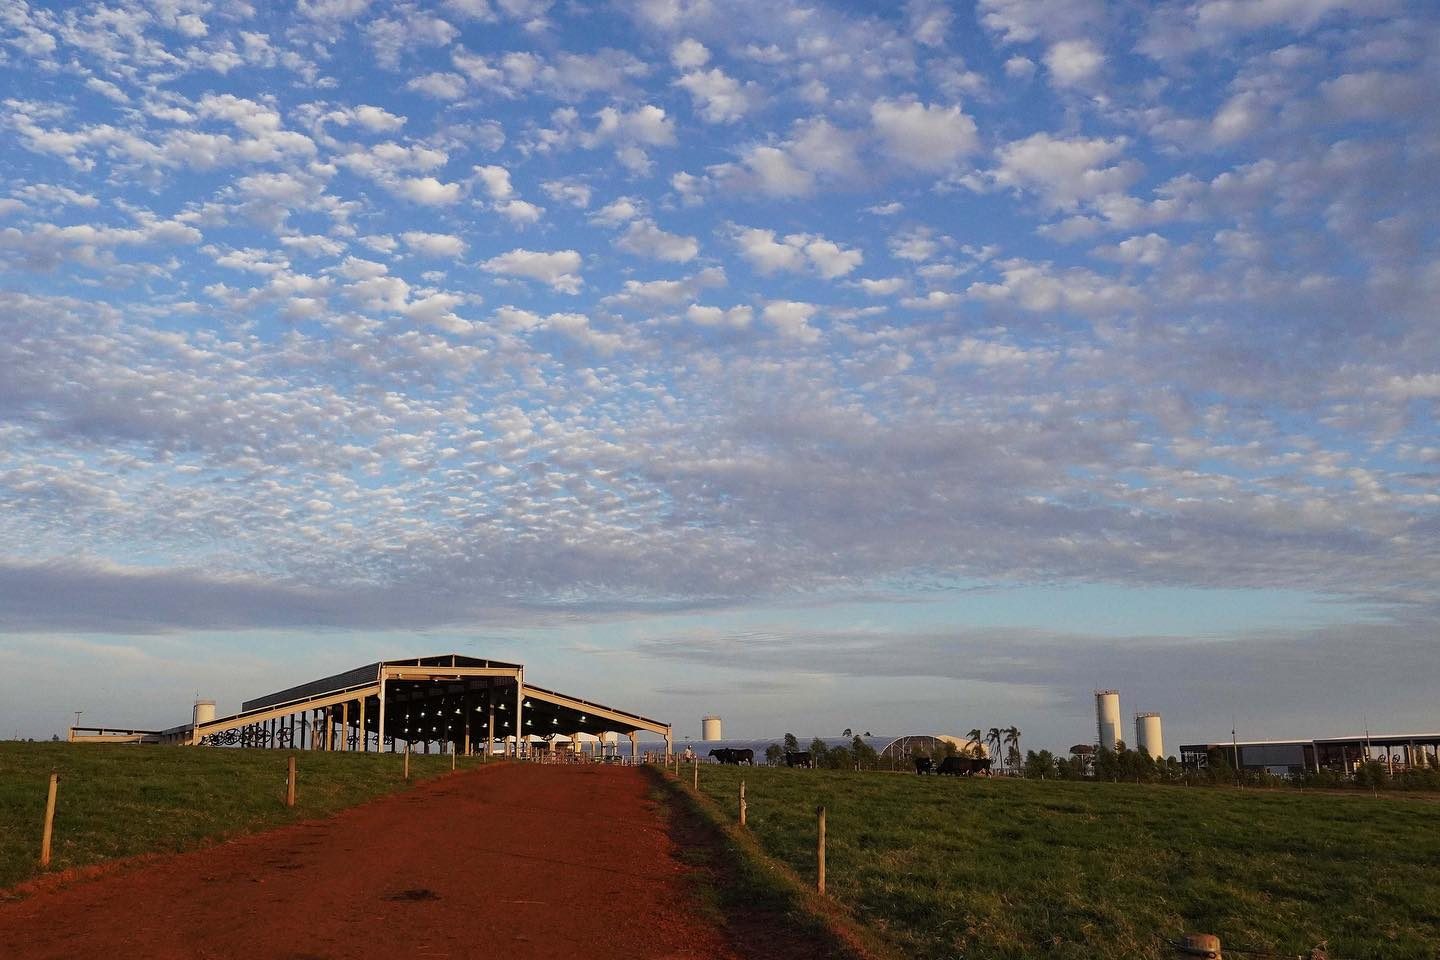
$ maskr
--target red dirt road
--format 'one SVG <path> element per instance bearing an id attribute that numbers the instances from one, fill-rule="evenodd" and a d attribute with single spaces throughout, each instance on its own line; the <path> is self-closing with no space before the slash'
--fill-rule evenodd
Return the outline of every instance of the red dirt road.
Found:
<path id="1" fill-rule="evenodd" d="M 764 938 L 726 929 L 695 903 L 695 879 L 650 798 L 650 780 L 634 768 L 503 764 L 435 781 L 319 821 L 301 824 L 103 875 L 0 906 L 0 954 L 9 960 L 279 958 L 286 960 L 449 958 L 595 958 L 742 958 L 795 955 L 794 944 L 739 942 Z"/>

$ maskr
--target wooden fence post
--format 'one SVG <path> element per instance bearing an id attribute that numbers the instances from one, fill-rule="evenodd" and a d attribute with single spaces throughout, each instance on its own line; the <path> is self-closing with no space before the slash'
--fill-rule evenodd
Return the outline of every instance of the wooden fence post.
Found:
<path id="1" fill-rule="evenodd" d="M 742 779 L 739 786 L 739 823 L 741 827 L 745 827 L 747 820 L 747 813 L 746 790 L 745 781 Z"/>
<path id="2" fill-rule="evenodd" d="M 410 751 L 410 744 L 407 742 L 404 754 L 404 779 L 407 783 L 410 778 L 410 773 L 409 769 L 410 765 L 409 761 Z"/>
<path id="3" fill-rule="evenodd" d="M 295 807 L 297 784 L 297 757 L 293 754 L 288 758 L 287 771 L 286 807 Z"/>
<path id="4" fill-rule="evenodd" d="M 826 809 L 823 805 L 817 808 L 818 829 L 817 834 L 817 890 L 823 896 L 826 891 Z"/>
<path id="5" fill-rule="evenodd" d="M 1222 947 L 1220 939 L 1216 935 L 1191 933 L 1184 936 L 1178 944 L 1179 953 L 1183 956 L 1203 957 L 1209 960 L 1222 960 Z"/>
<path id="6" fill-rule="evenodd" d="M 56 806 L 59 778 L 58 771 L 52 770 L 49 780 L 47 802 L 43 826 L 40 864 L 42 868 L 48 868 L 51 862 L 53 822 Z"/>
<path id="7" fill-rule="evenodd" d="M 698 757 L 693 763 L 693 781 L 692 785 L 694 790 L 698 792 Z"/>

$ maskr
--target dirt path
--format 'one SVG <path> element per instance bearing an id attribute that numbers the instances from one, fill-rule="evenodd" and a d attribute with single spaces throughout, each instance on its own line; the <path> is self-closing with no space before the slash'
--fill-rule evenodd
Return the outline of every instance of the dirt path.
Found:
<path id="1" fill-rule="evenodd" d="M 115 872 L 0 906 L 0 951 L 8 960 L 226 958 L 305 960 L 370 958 L 566 958 L 716 958 L 720 960 L 821 955 L 802 944 L 755 936 L 756 922 L 728 928 L 703 907 L 697 875 L 659 816 L 645 775 L 633 768 L 504 764 L 443 779 L 345 812 L 333 818 L 289 827 Z"/>

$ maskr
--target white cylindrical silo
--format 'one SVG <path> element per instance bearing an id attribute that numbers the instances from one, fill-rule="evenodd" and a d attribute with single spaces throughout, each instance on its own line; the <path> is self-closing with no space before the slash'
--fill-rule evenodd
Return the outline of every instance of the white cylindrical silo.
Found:
<path id="1" fill-rule="evenodd" d="M 1096 690 L 1095 694 L 1097 723 L 1097 739 L 1100 746 L 1106 750 L 1115 751 L 1117 742 L 1122 741 L 1121 714 L 1118 690 Z"/>
<path id="2" fill-rule="evenodd" d="M 722 728 L 722 722 L 719 716 L 710 715 L 706 716 L 702 719 L 702 741 L 718 741 L 723 739 Z"/>
<path id="3" fill-rule="evenodd" d="M 216 715 L 216 704 L 214 700 L 195 700 L 192 717 L 194 727 L 213 721 Z"/>
<path id="4" fill-rule="evenodd" d="M 1138 713 L 1135 718 L 1136 742 L 1136 749 L 1149 754 L 1154 760 L 1161 760 L 1165 757 L 1164 749 L 1161 714 L 1152 712 Z"/>

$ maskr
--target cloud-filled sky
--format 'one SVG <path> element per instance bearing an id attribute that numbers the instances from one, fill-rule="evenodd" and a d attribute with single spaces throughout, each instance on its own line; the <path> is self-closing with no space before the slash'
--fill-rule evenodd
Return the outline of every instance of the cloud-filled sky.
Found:
<path id="1" fill-rule="evenodd" d="M 1092 687 L 1119 686 L 1124 708 L 1164 712 L 1169 743 L 1239 734 L 1256 737 L 1440 727 L 1440 322 L 1440 12 L 1419 0 L 991 0 L 881 4 L 740 0 L 536 0 L 3 3 L 0 30 L 0 735 L 49 736 L 80 708 L 89 722 L 173 725 L 197 691 L 236 709 L 240 699 L 380 657 L 448 651 L 524 661 L 537 682 L 672 720 L 683 737 L 717 711 L 732 735 L 947 732 L 1015 723 L 1034 747 L 1093 739 Z"/>

